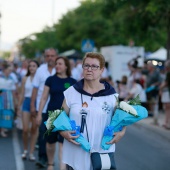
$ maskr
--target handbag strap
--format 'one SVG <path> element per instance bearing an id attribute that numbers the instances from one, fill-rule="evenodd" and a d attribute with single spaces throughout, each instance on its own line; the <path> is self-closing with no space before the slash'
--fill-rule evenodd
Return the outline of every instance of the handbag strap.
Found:
<path id="1" fill-rule="evenodd" d="M 85 123 L 87 135 L 87 139 L 89 143 L 89 138 L 87 126 L 86 120 L 85 118 Z M 81 97 L 82 107 L 83 105 L 84 102 L 83 101 L 83 96 L 81 92 Z"/>

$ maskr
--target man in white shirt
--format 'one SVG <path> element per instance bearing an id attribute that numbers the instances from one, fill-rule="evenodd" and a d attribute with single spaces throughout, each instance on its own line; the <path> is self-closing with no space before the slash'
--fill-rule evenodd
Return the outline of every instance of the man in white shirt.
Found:
<path id="1" fill-rule="evenodd" d="M 33 80 L 33 88 L 31 100 L 31 114 L 35 117 L 37 114 L 38 109 L 39 111 L 39 106 L 45 83 L 46 79 L 50 76 L 54 75 L 56 71 L 55 68 L 55 61 L 57 58 L 57 54 L 55 49 L 51 48 L 45 50 L 45 59 L 46 63 L 41 65 L 37 70 Z M 44 138 L 43 139 L 44 131 L 44 123 L 43 118 L 45 113 L 46 115 L 47 105 L 49 100 L 48 100 L 45 105 L 43 111 L 42 116 L 41 118 L 37 118 L 36 121 L 39 122 L 41 122 L 41 124 L 39 128 L 39 135 L 38 139 L 39 143 L 39 154 L 38 152 L 39 161 L 35 164 L 38 165 L 40 167 L 44 168 L 46 165 L 47 160 L 46 149 L 46 142 Z M 36 102 L 36 106 L 35 108 L 35 104 Z M 36 123 L 38 124 L 40 123 Z"/>
<path id="2" fill-rule="evenodd" d="M 77 81 L 81 80 L 79 79 L 80 77 L 79 72 L 77 68 L 75 66 L 76 64 L 74 60 L 72 59 L 70 59 L 69 62 L 70 62 L 71 70 L 71 74 L 72 78 L 76 79 Z"/>

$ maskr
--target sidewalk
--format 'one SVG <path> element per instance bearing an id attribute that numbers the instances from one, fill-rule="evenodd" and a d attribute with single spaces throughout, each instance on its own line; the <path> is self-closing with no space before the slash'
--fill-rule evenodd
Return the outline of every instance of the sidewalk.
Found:
<path id="1" fill-rule="evenodd" d="M 155 133 L 156 133 L 170 142 L 170 130 L 168 130 L 162 127 L 162 126 L 164 123 L 165 118 L 165 114 L 164 112 L 160 112 L 158 118 L 158 125 L 154 125 L 153 122 L 153 117 L 149 117 L 138 122 L 136 124 L 143 127 L 148 129 Z"/>

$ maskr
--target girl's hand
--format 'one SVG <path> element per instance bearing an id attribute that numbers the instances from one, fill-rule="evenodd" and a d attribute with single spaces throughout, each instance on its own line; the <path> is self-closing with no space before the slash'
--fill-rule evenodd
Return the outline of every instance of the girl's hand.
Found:
<path id="1" fill-rule="evenodd" d="M 31 116 L 34 117 L 38 116 L 37 115 L 36 109 L 35 106 L 31 106 L 30 113 L 31 111 Z"/>
<path id="2" fill-rule="evenodd" d="M 60 135 L 64 137 L 65 139 L 74 144 L 79 145 L 81 145 L 74 140 L 75 139 L 79 137 L 79 135 L 77 136 L 71 136 L 73 135 L 70 135 L 75 133 L 75 131 L 60 131 Z"/>
<path id="3" fill-rule="evenodd" d="M 17 115 L 19 118 L 22 114 L 21 107 L 17 107 Z"/>
<path id="4" fill-rule="evenodd" d="M 42 121 L 42 116 L 39 114 L 36 119 L 36 122 L 38 126 L 40 126 Z"/>

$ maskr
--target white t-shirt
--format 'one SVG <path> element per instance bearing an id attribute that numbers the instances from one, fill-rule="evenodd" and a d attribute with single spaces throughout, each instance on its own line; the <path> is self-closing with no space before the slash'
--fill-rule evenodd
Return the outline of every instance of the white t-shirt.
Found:
<path id="1" fill-rule="evenodd" d="M 72 75 L 72 79 L 73 78 L 77 80 L 80 80 L 80 75 L 78 70 L 75 66 L 71 71 Z"/>
<path id="2" fill-rule="evenodd" d="M 81 80 L 83 76 L 83 73 L 82 64 L 79 63 L 76 67 L 78 73 L 77 77 L 78 75 L 77 80 Z"/>
<path id="3" fill-rule="evenodd" d="M 146 94 L 144 90 L 140 84 L 136 83 L 132 86 L 132 87 L 130 91 L 128 92 L 131 94 L 133 94 L 133 98 L 137 96 L 139 93 L 139 95 L 141 102 L 146 102 Z"/>
<path id="4" fill-rule="evenodd" d="M 103 78 L 107 78 L 109 75 L 108 69 L 105 67 L 103 72 L 101 76 Z"/>
<path id="5" fill-rule="evenodd" d="M 112 145 L 109 149 L 110 150 L 103 150 L 101 147 L 101 143 L 105 127 L 110 124 L 110 123 L 115 105 L 116 104 L 116 100 L 115 96 L 118 96 L 118 94 L 111 95 L 98 97 L 93 97 L 91 101 L 91 96 L 88 96 L 83 94 L 82 96 L 83 98 L 83 102 L 86 102 L 89 106 L 85 109 L 89 112 L 88 113 L 86 117 L 86 121 L 87 125 L 90 144 L 91 148 L 97 152 L 103 153 L 110 152 L 114 152 L 115 150 L 115 144 Z M 69 165 L 75 170 L 92 170 L 92 168 L 90 158 L 90 153 L 84 151 L 81 147 L 69 142 L 66 140 L 64 140 L 63 147 L 63 162 Z M 72 86 L 65 91 L 64 90 L 64 94 L 66 101 L 66 103 L 70 110 L 69 116 L 71 120 L 75 120 L 77 126 L 81 126 L 81 116 L 80 112 L 82 108 L 81 94 Z M 82 134 L 86 140 L 87 138 L 86 127 L 83 134 L 82 132 Z M 106 109 L 106 105 L 108 106 L 106 110 L 104 110 L 104 106 Z"/>
<path id="6" fill-rule="evenodd" d="M 23 68 L 18 68 L 17 71 L 18 75 L 19 73 L 22 79 L 27 73 L 27 69 Z"/>
<path id="7" fill-rule="evenodd" d="M 139 79 L 137 80 L 141 79 L 142 76 L 140 72 L 136 72 L 134 73 L 128 77 L 128 80 L 127 85 L 129 89 L 131 89 L 134 81 L 135 80 Z"/>
<path id="8" fill-rule="evenodd" d="M 38 88 L 38 92 L 36 100 L 36 108 L 37 112 L 39 110 L 39 106 L 42 95 L 44 88 L 45 82 L 48 77 L 53 75 L 57 72 L 56 71 L 54 67 L 51 73 L 50 73 L 48 69 L 48 65 L 46 64 L 42 64 L 37 70 L 35 75 L 33 79 L 33 87 Z M 43 109 L 43 113 L 46 113 L 47 109 L 47 105 L 49 101 L 49 97 Z"/>

